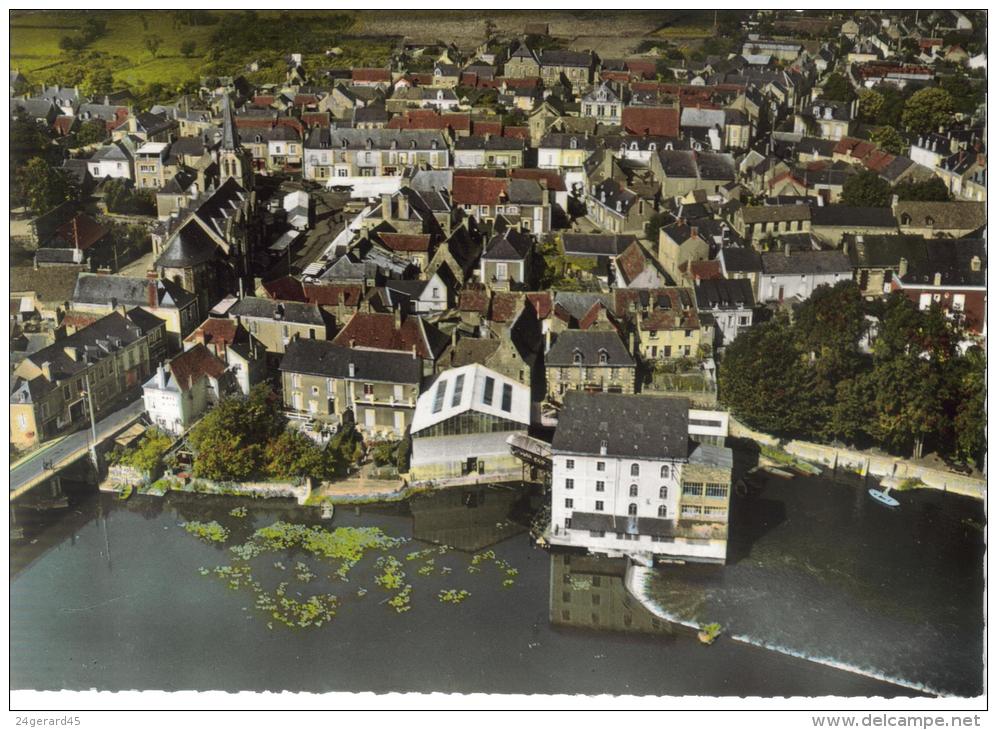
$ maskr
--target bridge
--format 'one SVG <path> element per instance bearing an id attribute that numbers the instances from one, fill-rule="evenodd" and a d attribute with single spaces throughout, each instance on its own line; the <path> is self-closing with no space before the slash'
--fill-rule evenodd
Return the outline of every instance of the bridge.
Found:
<path id="1" fill-rule="evenodd" d="M 9 498 L 12 503 L 80 459 L 87 456 L 91 446 L 91 430 L 87 428 L 51 441 L 15 464 L 10 470 L 10 485 Z M 131 403 L 109 414 L 97 422 L 95 429 L 98 447 L 105 443 L 133 424 L 143 415 L 145 410 L 143 400 L 139 398 Z"/>

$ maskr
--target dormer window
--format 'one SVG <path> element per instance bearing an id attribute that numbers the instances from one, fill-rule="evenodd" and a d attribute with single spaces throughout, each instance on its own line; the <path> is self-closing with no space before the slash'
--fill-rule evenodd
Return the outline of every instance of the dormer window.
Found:
<path id="1" fill-rule="evenodd" d="M 341 147 L 346 150 L 348 142 L 346 138 L 344 136 L 341 141 Z"/>
<path id="2" fill-rule="evenodd" d="M 911 218 L 910 214 L 904 212 L 901 216 L 901 223 L 904 225 L 908 225 L 910 224 L 912 219 Z"/>
<path id="3" fill-rule="evenodd" d="M 569 144 L 569 148 L 572 149 L 577 149 L 577 139 L 573 137 L 570 140 Z"/>
<path id="4" fill-rule="evenodd" d="M 398 145 L 396 138 L 395 140 L 392 140 L 391 145 L 391 149 L 393 150 L 397 149 Z"/>
<path id="5" fill-rule="evenodd" d="M 649 143 L 648 148 L 648 150 L 652 152 L 656 150 L 656 143 L 651 142 L 653 143 Z"/>
<path id="6" fill-rule="evenodd" d="M 368 150 L 372 149 L 373 145 L 372 139 L 368 138 L 365 145 Z"/>
<path id="7" fill-rule="evenodd" d="M 634 151 L 636 151 L 638 149 L 638 145 L 636 141 L 633 141 L 631 144 L 630 149 Z"/>
<path id="8" fill-rule="evenodd" d="M 434 149 L 434 150 L 438 148 L 438 144 L 437 140 L 432 140 L 431 144 L 431 148 Z"/>
<path id="9" fill-rule="evenodd" d="M 261 143 L 262 141 L 262 136 L 258 134 L 255 137 L 255 142 L 257 143 Z"/>
<path id="10" fill-rule="evenodd" d="M 929 226 L 933 226 L 935 222 L 932 216 L 926 216 L 925 219 L 925 224 Z"/>
<path id="11" fill-rule="evenodd" d="M 600 349 L 599 354 L 599 363 L 604 365 L 608 363 L 608 352 L 604 349 Z"/>
<path id="12" fill-rule="evenodd" d="M 580 350 L 576 349 L 573 353 L 573 360 L 574 364 L 583 364 L 583 356 Z"/>

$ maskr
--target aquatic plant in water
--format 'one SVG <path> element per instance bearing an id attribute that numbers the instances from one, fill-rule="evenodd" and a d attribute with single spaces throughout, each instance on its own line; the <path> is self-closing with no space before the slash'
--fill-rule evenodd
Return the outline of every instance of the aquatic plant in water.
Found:
<path id="1" fill-rule="evenodd" d="M 227 529 L 222 526 L 216 521 L 204 522 L 193 521 L 184 524 L 183 526 L 186 531 L 204 540 L 211 542 L 223 542 L 227 539 L 229 534 Z"/>
<path id="2" fill-rule="evenodd" d="M 228 514 L 233 517 L 240 518 L 245 518 L 248 513 L 247 507 L 241 506 L 230 510 Z"/>
<path id="3" fill-rule="evenodd" d="M 376 567 L 382 570 L 382 573 L 374 578 L 375 582 L 380 586 L 389 590 L 393 590 L 399 588 L 403 585 L 406 573 L 401 569 L 402 564 L 393 556 L 389 555 L 377 559 Z"/>
<path id="4" fill-rule="evenodd" d="M 450 589 L 440 590 L 438 594 L 438 600 L 445 603 L 459 604 L 471 595 L 468 591 L 464 590 Z"/>

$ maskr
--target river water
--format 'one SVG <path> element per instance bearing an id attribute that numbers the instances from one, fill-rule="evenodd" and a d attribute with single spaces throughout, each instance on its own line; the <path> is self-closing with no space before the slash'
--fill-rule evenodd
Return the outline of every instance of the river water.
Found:
<path id="1" fill-rule="evenodd" d="M 332 573 L 337 563 L 293 547 L 251 558 L 253 577 L 268 590 L 286 581 L 287 595 L 302 600 L 315 593 L 335 593 L 341 602 L 334 620 L 319 627 L 287 628 L 255 608 L 253 592 L 233 588 L 200 570 L 235 564 L 229 547 L 245 542 L 254 530 L 279 521 L 319 525 L 317 510 L 286 504 L 177 494 L 161 498 L 136 496 L 124 503 L 108 495 L 87 495 L 32 534 L 35 542 L 11 548 L 11 689 L 375 691 L 779 696 L 842 695 L 894 696 L 912 694 L 912 689 L 723 638 L 707 649 L 687 630 L 655 619 L 624 591 L 621 562 L 536 550 L 525 531 L 529 498 L 509 490 L 481 488 L 444 492 L 401 505 L 339 509 L 326 527 L 378 527 L 387 535 L 409 539 L 404 545 L 365 555 L 343 581 Z M 739 519 L 750 525 L 731 571 L 731 602 L 744 593 L 752 558 L 781 561 L 774 535 L 797 519 L 816 518 L 819 532 L 844 549 L 856 568 L 867 551 L 852 545 L 844 513 L 865 514 L 865 504 L 856 497 L 843 506 L 841 518 L 828 519 L 819 506 L 798 514 L 805 501 L 786 484 L 771 486 L 764 495 L 745 499 Z M 950 519 L 947 501 L 932 517 L 903 516 L 918 532 L 894 550 L 910 566 L 936 566 L 916 580 L 922 587 L 902 594 L 903 600 L 923 589 L 942 604 L 948 586 L 934 584 L 943 565 L 972 558 L 979 570 L 981 557 L 960 544 L 940 543 L 933 538 L 937 519 Z M 400 614 L 384 602 L 394 594 L 375 584 L 376 560 L 388 554 L 397 556 L 412 587 L 410 610 Z M 207 543 L 184 531 L 183 522 L 217 520 L 231 532 L 224 544 Z M 783 586 L 763 582 L 748 614 L 756 616 L 764 594 L 778 603 Z M 445 588 L 470 592 L 460 604 L 442 603 L 436 595 Z M 667 579 L 717 581 L 717 573 L 672 573 Z M 961 686 L 971 694 L 974 666 L 968 648 Z M 796 550 L 823 551 L 816 537 L 793 543 Z M 727 625 L 740 630 L 768 628 L 772 624 L 742 623 L 732 617 Z M 317 577 L 306 582 L 294 576 L 297 562 Z M 433 548 L 433 557 L 405 560 L 411 552 Z M 240 504 L 248 508 L 244 519 L 228 514 Z M 457 548 L 442 554 L 435 548 L 442 543 Z M 711 605 L 709 616 L 727 622 Z M 931 621 L 944 613 L 941 608 L 924 619 Z M 841 600 L 824 610 L 841 611 Z M 775 519 L 764 529 L 758 520 Z"/>

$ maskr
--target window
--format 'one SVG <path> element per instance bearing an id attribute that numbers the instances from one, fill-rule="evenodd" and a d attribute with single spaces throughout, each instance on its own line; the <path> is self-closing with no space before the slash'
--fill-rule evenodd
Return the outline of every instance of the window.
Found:
<path id="1" fill-rule="evenodd" d="M 437 299 L 440 297 L 439 291 L 439 287 L 433 287 L 432 290 L 432 298 Z"/>
<path id="2" fill-rule="evenodd" d="M 511 412 L 512 398 L 512 388 L 511 384 L 504 384 L 503 387 L 501 409 L 507 412 Z"/>
<path id="3" fill-rule="evenodd" d="M 446 390 L 446 381 L 442 379 L 437 387 L 433 402 L 432 411 L 433 413 L 437 413 L 441 411 L 443 406 Z"/>
<path id="4" fill-rule="evenodd" d="M 598 472 L 605 472 L 605 462 L 601 461 L 599 461 L 596 466 Z"/>
<path id="5" fill-rule="evenodd" d="M 628 516 L 637 516 L 637 503 L 630 503 L 628 507 Z"/>
<path id="6" fill-rule="evenodd" d="M 603 481 L 596 481 L 596 487 L 595 487 L 597 492 L 604 492 L 605 490 L 605 482 Z"/>
<path id="7" fill-rule="evenodd" d="M 719 484 L 707 484 L 705 488 L 705 496 L 715 498 L 726 498 L 728 495 L 728 489 L 727 485 Z"/>
<path id="8" fill-rule="evenodd" d="M 718 519 L 726 519 L 727 510 L 722 507 L 704 507 L 704 515 L 711 518 Z"/>
<path id="9" fill-rule="evenodd" d="M 573 499 L 569 498 L 565 500 L 565 508 L 569 508 L 569 509 L 573 508 Z"/>
<path id="10" fill-rule="evenodd" d="M 685 483 L 682 488 L 682 494 L 688 496 L 702 496 L 703 492 L 703 483 Z"/>
<path id="11" fill-rule="evenodd" d="M 374 388 L 373 384 L 369 383 L 363 383 L 363 392 L 364 396 L 374 396 Z"/>
<path id="12" fill-rule="evenodd" d="M 629 490 L 629 496 L 633 498 L 638 496 L 638 486 L 635 484 L 631 484 Z"/>
<path id="13" fill-rule="evenodd" d="M 682 517 L 697 517 L 701 516 L 702 512 L 702 508 L 700 506 L 692 505 L 684 505 L 682 508 Z"/>
<path id="14" fill-rule="evenodd" d="M 508 267 L 507 263 L 501 262 L 496 263 L 496 272 L 495 276 L 498 281 L 504 281 L 508 279 Z"/>
<path id="15" fill-rule="evenodd" d="M 566 469 L 574 469 L 575 463 L 576 462 L 572 459 L 567 459 L 566 462 Z"/>
<path id="16" fill-rule="evenodd" d="M 598 511 L 603 511 L 604 509 L 604 501 L 596 501 L 595 504 L 595 510 Z"/>
<path id="17" fill-rule="evenodd" d="M 639 464 L 635 463 L 631 465 L 630 472 L 630 476 L 639 476 L 640 470 Z"/>
<path id="18" fill-rule="evenodd" d="M 451 406 L 456 407 L 460 404 L 465 377 L 464 373 L 457 376 L 455 381 L 455 385 L 451 400 Z"/>
<path id="19" fill-rule="evenodd" d="M 605 536 L 605 531 L 600 531 L 593 530 L 589 532 L 590 537 L 600 538 Z"/>
<path id="20" fill-rule="evenodd" d="M 565 481 L 565 488 L 569 490 L 573 489 L 574 487 L 574 482 L 573 478 L 567 478 Z"/>
<path id="21" fill-rule="evenodd" d="M 658 518 L 667 518 L 667 505 L 662 505 L 658 507 Z"/>
<path id="22" fill-rule="evenodd" d="M 314 385 L 311 387 L 311 391 L 312 395 L 316 395 L 316 397 L 319 393 L 319 387 Z"/>
<path id="23" fill-rule="evenodd" d="M 669 465 L 662 465 L 660 470 L 660 474 L 661 478 L 669 478 Z"/>
<path id="24" fill-rule="evenodd" d="M 659 490 L 659 499 L 667 499 L 668 495 L 668 490 L 667 486 L 662 486 Z"/>
<path id="25" fill-rule="evenodd" d="M 591 602 L 593 606 L 597 606 L 601 604 L 601 594 L 595 593 L 591 595 Z"/>
<path id="26" fill-rule="evenodd" d="M 579 350 L 575 350 L 573 354 L 573 360 L 574 364 L 580 364 L 583 362 L 583 358 L 582 354 Z"/>
<path id="27" fill-rule="evenodd" d="M 492 405 L 495 382 L 494 377 L 486 376 L 483 395 L 483 403 L 486 405 Z"/>
<path id="28" fill-rule="evenodd" d="M 569 517 L 564 519 L 564 525 L 565 529 L 570 529 L 571 527 L 571 518 Z"/>

